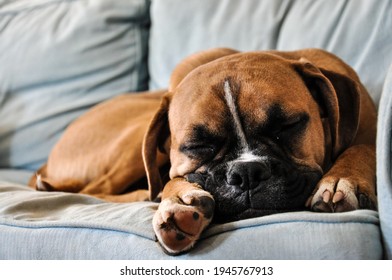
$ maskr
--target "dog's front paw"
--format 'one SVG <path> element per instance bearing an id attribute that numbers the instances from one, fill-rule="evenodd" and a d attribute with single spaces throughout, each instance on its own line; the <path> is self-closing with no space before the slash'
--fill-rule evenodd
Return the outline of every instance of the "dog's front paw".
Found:
<path id="1" fill-rule="evenodd" d="M 327 176 L 322 178 L 322 179 L 317 186 L 312 195 L 307 202 L 307 206 L 311 208 L 311 210 L 318 212 L 344 212 L 359 209 L 367 209 L 376 210 L 377 206 L 376 197 L 373 191 L 374 187 L 365 180 L 358 179 L 347 177 L 348 178 L 343 178 L 336 176 Z"/>
<path id="2" fill-rule="evenodd" d="M 173 196 L 162 200 L 153 219 L 153 227 L 158 240 L 167 254 L 176 255 L 191 249 L 199 238 L 203 230 L 208 226 L 212 219 L 214 211 L 215 203 L 213 197 L 207 192 L 201 189 L 196 189 L 183 193 L 178 196 Z"/>

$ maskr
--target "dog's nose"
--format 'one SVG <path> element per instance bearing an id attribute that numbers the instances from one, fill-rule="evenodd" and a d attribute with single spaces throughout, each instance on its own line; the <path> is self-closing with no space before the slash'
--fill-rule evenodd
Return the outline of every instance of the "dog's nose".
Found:
<path id="1" fill-rule="evenodd" d="M 271 171 L 270 167 L 267 163 L 261 162 L 234 162 L 228 172 L 226 178 L 227 183 L 230 185 L 239 187 L 244 190 L 251 189 L 257 187 L 261 182 L 266 180 L 271 177 Z"/>

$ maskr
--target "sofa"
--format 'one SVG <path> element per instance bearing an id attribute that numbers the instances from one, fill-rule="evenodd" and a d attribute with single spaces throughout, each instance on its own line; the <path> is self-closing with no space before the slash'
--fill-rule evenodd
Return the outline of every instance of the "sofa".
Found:
<path id="1" fill-rule="evenodd" d="M 391 169 L 392 69 L 392 0 L 340 0 L 146 0 L 0 0 L 0 259 L 280 259 L 392 259 L 392 192 Z M 36 191 L 27 186 L 28 179 L 45 162 L 52 147 L 61 136 L 68 124 L 95 105 L 120 94 L 136 94 L 140 91 L 167 88 L 170 74 L 176 64 L 189 54 L 214 47 L 228 47 L 244 51 L 273 49 L 292 50 L 311 47 L 322 48 L 337 54 L 355 69 L 371 95 L 378 109 L 377 172 L 378 211 L 359 210 L 343 213 L 316 213 L 308 211 L 284 213 L 220 224 L 211 224 L 193 250 L 178 256 L 167 256 L 157 242 L 150 222 L 158 204 L 154 202 L 111 203 L 80 194 Z"/>

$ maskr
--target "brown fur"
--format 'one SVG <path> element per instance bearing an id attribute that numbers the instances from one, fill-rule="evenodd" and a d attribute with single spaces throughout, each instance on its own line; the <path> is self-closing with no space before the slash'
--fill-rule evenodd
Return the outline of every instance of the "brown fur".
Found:
<path id="1" fill-rule="evenodd" d="M 237 104 L 248 127 L 267 121 L 266 110 L 273 104 L 282 104 L 286 114 L 293 114 L 305 109 L 311 116 L 307 131 L 289 156 L 298 164 L 318 169 L 325 174 L 307 202 L 307 206 L 317 211 L 344 211 L 359 208 L 351 193 L 358 196 L 364 194 L 369 198 L 371 205 L 375 203 L 375 156 L 376 110 L 366 90 L 353 70 L 336 56 L 321 50 L 311 49 L 289 52 L 274 51 L 243 53 L 228 49 L 214 49 L 191 56 L 180 63 L 173 73 L 168 91 L 127 95 L 120 96 L 99 105 L 71 124 L 50 154 L 47 164 L 38 171 L 40 182 L 36 182 L 35 175 L 29 184 L 42 190 L 78 192 L 91 195 L 111 201 L 121 202 L 154 199 L 163 189 L 162 202 L 153 223 L 158 238 L 166 251 L 175 254 L 191 248 L 210 221 L 211 207 L 214 203 L 210 194 L 181 178 L 194 171 L 201 171 L 206 167 L 201 162 L 182 153 L 180 146 L 189 140 L 189 130 L 196 122 L 219 135 L 227 136 L 219 123 L 226 106 L 222 100 L 222 82 L 226 79 L 241 80 L 241 92 L 246 92 L 247 99 L 239 97 Z M 170 161 L 170 180 L 164 189 L 159 169 Z M 149 191 L 139 191 L 146 186 L 137 184 L 145 175 L 149 183 Z M 192 219 L 179 213 L 185 213 L 202 218 Z M 184 209 L 184 199 L 191 208 Z M 224 149 L 215 157 L 223 156 Z M 196 232 L 189 232 L 195 226 Z M 290 94 L 295 94 L 295 98 L 290 98 Z M 255 111 L 255 103 L 260 107 Z"/>

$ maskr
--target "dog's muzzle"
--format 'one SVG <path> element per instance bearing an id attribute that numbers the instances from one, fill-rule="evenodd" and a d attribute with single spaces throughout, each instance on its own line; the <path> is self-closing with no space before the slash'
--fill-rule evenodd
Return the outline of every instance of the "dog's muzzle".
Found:
<path id="1" fill-rule="evenodd" d="M 260 162 L 235 162 L 231 164 L 226 175 L 226 180 L 227 184 L 236 188 L 242 189 L 244 191 L 255 188 L 260 185 L 263 181 L 268 180 L 271 176 L 271 169 L 268 163 Z"/>
<path id="2" fill-rule="evenodd" d="M 225 222 L 261 216 L 283 212 L 304 210 L 306 200 L 310 195 L 322 174 L 318 171 L 295 167 L 290 164 L 275 160 L 268 159 L 264 161 L 237 161 L 220 164 L 204 173 L 192 173 L 187 176 L 188 181 L 197 183 L 213 195 L 216 203 L 215 213 L 214 217 L 217 222 Z"/>

